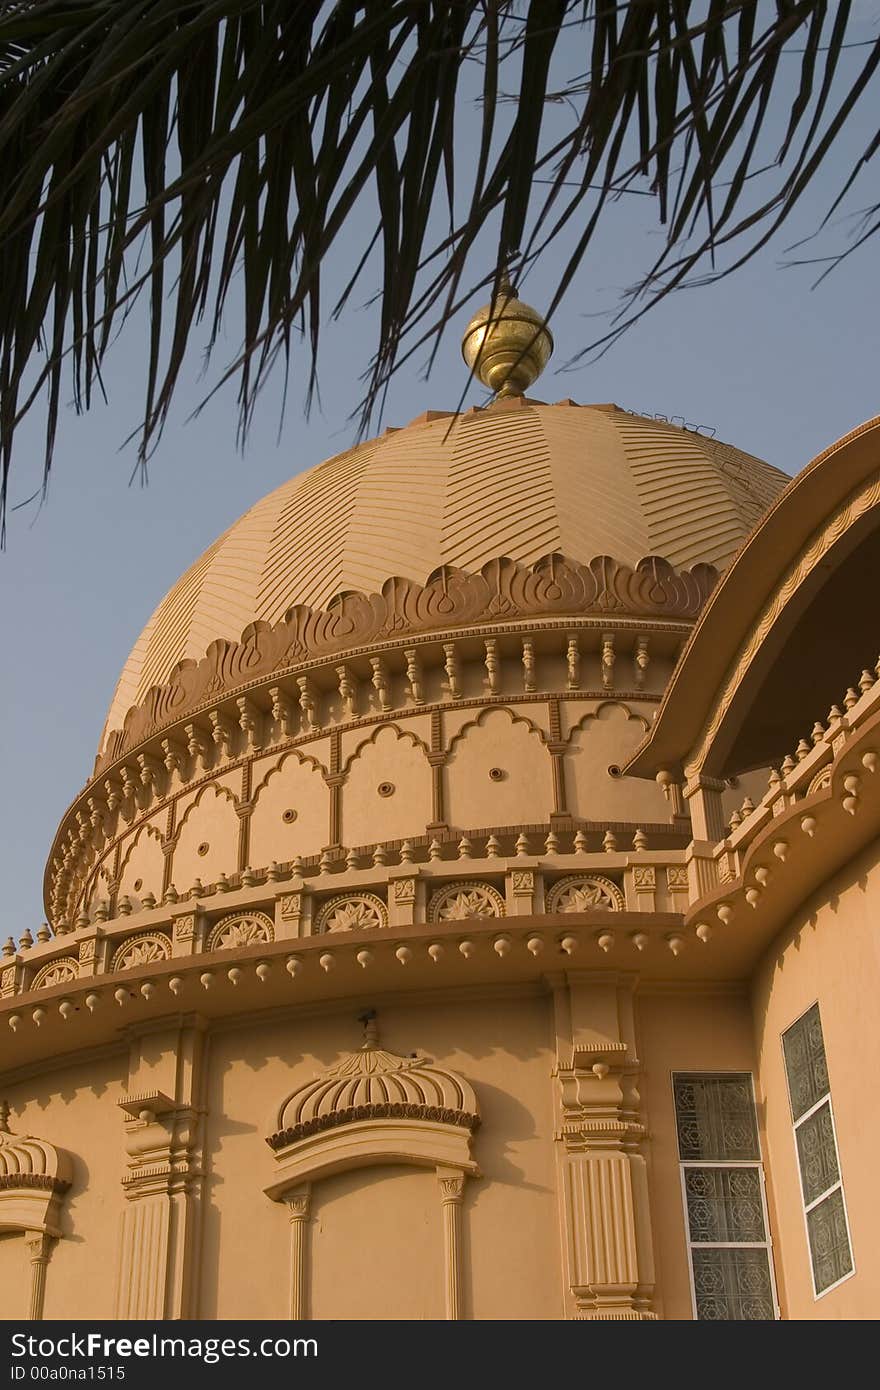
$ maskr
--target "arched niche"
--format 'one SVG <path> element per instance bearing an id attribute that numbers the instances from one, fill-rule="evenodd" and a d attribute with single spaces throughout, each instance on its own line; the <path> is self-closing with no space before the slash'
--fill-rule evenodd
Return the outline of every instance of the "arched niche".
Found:
<path id="1" fill-rule="evenodd" d="M 289 1095 L 273 1115 L 267 1141 L 274 1158 L 275 1173 L 264 1189 L 269 1198 L 286 1206 L 291 1228 L 290 1318 L 307 1318 L 311 1260 L 320 1258 L 320 1248 L 312 1249 L 309 1234 L 313 1184 L 329 1177 L 367 1167 L 412 1166 L 436 1172 L 437 1198 L 442 1237 L 445 1314 L 448 1319 L 461 1318 L 461 1211 L 466 1177 L 479 1174 L 471 1153 L 472 1140 L 479 1123 L 479 1107 L 472 1086 L 456 1073 L 434 1066 L 428 1057 L 394 1055 L 379 1047 L 374 1021 L 367 1017 L 365 1042 L 359 1052 L 344 1054 L 335 1066 Z"/>
<path id="2" fill-rule="evenodd" d="M 47 1268 L 55 1240 L 61 1237 L 61 1206 L 72 1179 L 72 1163 L 69 1155 L 52 1144 L 35 1136 L 14 1134 L 8 1127 L 9 1107 L 4 1102 L 0 1106 L 0 1234 L 22 1235 L 25 1252 L 21 1268 L 22 1282 L 26 1281 L 24 1260 L 30 1264 L 29 1319 L 40 1320 L 43 1315 Z"/>

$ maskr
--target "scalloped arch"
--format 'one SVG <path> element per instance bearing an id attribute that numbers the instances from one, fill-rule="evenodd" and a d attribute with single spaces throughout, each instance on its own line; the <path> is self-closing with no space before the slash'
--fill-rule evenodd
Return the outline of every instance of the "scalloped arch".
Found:
<path id="1" fill-rule="evenodd" d="M 412 730 L 404 729 L 395 721 L 390 722 L 377 724 L 370 734 L 361 739 L 343 764 L 342 770 L 347 773 L 364 748 L 371 744 L 375 745 L 379 736 L 386 731 L 393 731 L 397 736 L 398 740 L 409 740 L 413 745 L 422 749 L 426 756 L 431 752 L 427 743 Z"/>
<path id="2" fill-rule="evenodd" d="M 469 730 L 483 725 L 488 717 L 492 715 L 503 713 L 508 715 L 512 725 L 523 724 L 528 728 L 530 733 L 537 735 L 541 742 L 546 745 L 549 741 L 549 737 L 543 729 L 527 716 L 517 713 L 508 706 L 503 704 L 488 706 L 481 710 L 478 716 L 467 721 L 456 733 L 449 742 L 447 752 L 449 756 L 453 754 L 456 744 L 465 738 Z"/>
<path id="3" fill-rule="evenodd" d="M 647 733 L 650 728 L 650 722 L 639 712 L 634 710 L 624 701 L 617 699 L 607 699 L 598 703 L 593 711 L 586 711 L 570 729 L 565 741 L 570 742 L 574 734 L 585 727 L 592 721 L 601 720 L 601 711 L 608 709 L 621 709 L 626 715 L 627 721 L 634 721 L 640 723 L 644 732 Z"/>
<path id="4" fill-rule="evenodd" d="M 120 858 L 119 871 L 118 876 L 120 881 L 132 855 L 142 838 L 155 838 L 161 845 L 163 837 L 161 832 L 153 822 L 140 825 L 131 837 L 128 847 Z"/>
<path id="5" fill-rule="evenodd" d="M 180 821 L 175 827 L 174 836 L 177 841 L 191 814 L 195 811 L 209 791 L 213 791 L 216 797 L 222 796 L 235 806 L 238 800 L 232 790 L 220 783 L 211 781 L 201 788 L 193 799 L 188 805 Z"/>
<path id="6" fill-rule="evenodd" d="M 260 794 L 291 758 L 295 758 L 300 765 L 308 765 L 321 774 L 326 774 L 329 770 L 323 763 L 312 755 L 308 754 L 297 748 L 292 748 L 285 751 L 267 770 L 254 787 L 251 794 L 251 799 L 255 805 Z"/>

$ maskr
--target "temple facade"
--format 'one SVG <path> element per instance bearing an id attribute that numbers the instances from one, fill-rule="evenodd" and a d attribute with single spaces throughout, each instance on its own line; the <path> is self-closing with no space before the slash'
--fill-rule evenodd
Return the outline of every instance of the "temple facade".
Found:
<path id="1" fill-rule="evenodd" d="M 553 346 L 539 318 L 510 294 L 468 326 L 465 354 L 497 396 L 466 415 L 432 412 L 296 476 L 237 521 L 170 590 L 134 646 L 115 690 L 92 775 L 63 818 L 45 869 L 46 924 L 8 938 L 0 965 L 0 1274 L 6 1319 L 766 1319 L 875 1318 L 880 1257 L 872 1162 L 880 1134 L 864 1078 L 880 1070 L 880 680 L 868 603 L 880 578 L 880 419 L 859 427 L 793 478 L 701 433 L 606 405 L 545 404 L 525 394 Z"/>

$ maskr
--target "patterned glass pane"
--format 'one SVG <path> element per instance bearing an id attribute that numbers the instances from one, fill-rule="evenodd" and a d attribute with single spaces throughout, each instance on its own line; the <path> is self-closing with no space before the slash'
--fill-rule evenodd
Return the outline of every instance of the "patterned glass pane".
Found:
<path id="1" fill-rule="evenodd" d="M 767 1249 L 716 1249 L 696 1247 L 692 1251 L 693 1269 L 697 1316 L 701 1320 L 771 1320 L 775 1317 Z"/>
<path id="2" fill-rule="evenodd" d="M 762 1242 L 766 1239 L 759 1172 L 757 1168 L 711 1168 L 701 1167 L 684 1169 L 690 1239 L 694 1242 L 727 1243 Z"/>
<path id="3" fill-rule="evenodd" d="M 842 1192 L 840 1188 L 806 1214 L 816 1293 L 820 1293 L 849 1273 L 853 1266 L 845 1215 Z"/>
<path id="4" fill-rule="evenodd" d="M 682 1160 L 757 1160 L 759 1156 L 755 1109 L 749 1073 L 716 1075 L 706 1074 L 677 1074 L 674 1078 L 674 1092 L 680 1156 Z"/>
<path id="5" fill-rule="evenodd" d="M 840 1178 L 830 1104 L 826 1102 L 795 1130 L 803 1186 L 804 1202 L 808 1205 L 837 1183 Z"/>
<path id="6" fill-rule="evenodd" d="M 816 1004 L 783 1034 L 783 1046 L 793 1120 L 797 1120 L 829 1091 L 829 1084 L 823 1036 L 818 1004 Z"/>

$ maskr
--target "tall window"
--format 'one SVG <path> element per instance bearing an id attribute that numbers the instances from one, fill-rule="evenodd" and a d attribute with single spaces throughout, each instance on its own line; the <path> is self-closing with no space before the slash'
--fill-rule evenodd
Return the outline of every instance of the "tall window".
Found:
<path id="1" fill-rule="evenodd" d="M 841 1178 L 825 1050 L 819 1007 L 816 1003 L 782 1035 L 782 1040 L 811 1264 L 814 1292 L 817 1297 L 834 1287 L 854 1272 L 846 1209 Z"/>
<path id="2" fill-rule="evenodd" d="M 681 1176 L 687 1226 L 695 1317 L 701 1320 L 766 1320 L 776 1318 L 776 1308 L 765 1198 L 752 1082 L 749 1073 L 674 1074 L 673 1081 Z"/>

